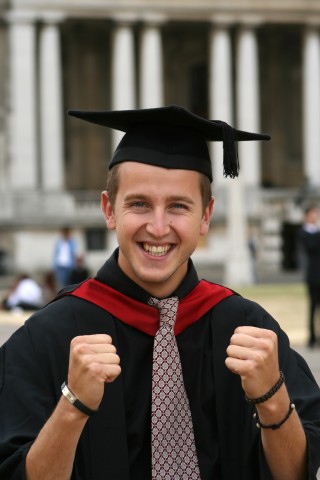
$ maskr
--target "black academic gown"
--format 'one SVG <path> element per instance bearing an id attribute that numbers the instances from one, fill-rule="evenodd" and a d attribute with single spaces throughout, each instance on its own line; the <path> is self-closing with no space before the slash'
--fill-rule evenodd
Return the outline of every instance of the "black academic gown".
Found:
<path id="1" fill-rule="evenodd" d="M 80 438 L 74 463 L 73 480 L 150 480 L 150 420 L 152 337 L 120 321 L 100 307 L 82 299 L 67 295 L 39 311 L 25 323 L 0 350 L 0 479 L 25 480 L 25 456 L 35 438 L 55 407 L 61 395 L 60 386 L 67 377 L 70 340 L 77 335 L 103 333 L 110 334 L 121 358 L 122 373 L 114 383 L 105 385 L 105 394 L 97 414 L 89 419 Z M 287 388 L 301 418 L 308 440 L 309 480 L 315 480 L 320 456 L 320 396 L 318 387 L 303 359 L 290 348 L 287 337 L 276 322 L 260 306 L 234 294 L 220 302 L 195 323 L 177 336 L 185 383 L 191 407 L 197 449 L 202 480 L 247 480 L 272 479 L 265 463 L 260 443 L 260 434 L 252 419 L 252 407 L 245 402 L 239 378 L 225 367 L 226 349 L 233 331 L 239 325 L 253 325 L 274 330 L 278 334 L 280 366 L 286 377 Z M 120 271 L 114 255 L 98 273 L 97 279 L 144 303 L 149 299 L 149 294 L 137 286 Z M 191 262 L 188 275 L 174 294 L 182 298 L 197 285 L 198 279 Z"/>

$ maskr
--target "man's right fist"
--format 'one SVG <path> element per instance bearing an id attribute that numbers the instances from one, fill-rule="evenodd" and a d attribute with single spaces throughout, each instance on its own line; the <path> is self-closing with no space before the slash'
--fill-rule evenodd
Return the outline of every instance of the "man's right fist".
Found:
<path id="1" fill-rule="evenodd" d="M 109 335 L 103 334 L 97 334 L 93 335 L 86 335 L 76 337 L 71 341 L 68 380 L 68 385 L 70 389 L 82 403 L 94 410 L 98 408 L 104 393 L 104 384 L 114 381 L 121 373 L 120 360 L 115 347 L 112 343 L 112 339 Z"/>

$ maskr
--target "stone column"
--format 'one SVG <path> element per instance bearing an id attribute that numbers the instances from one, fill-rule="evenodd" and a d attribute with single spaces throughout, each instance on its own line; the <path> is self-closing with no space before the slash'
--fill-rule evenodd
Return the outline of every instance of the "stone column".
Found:
<path id="1" fill-rule="evenodd" d="M 232 58 L 230 33 L 228 24 L 218 24 L 212 25 L 209 37 L 209 97 L 210 107 L 209 118 L 225 121 L 230 124 L 233 124 L 233 104 L 232 81 Z M 222 142 L 212 142 L 209 144 L 213 165 L 213 180 L 214 188 L 225 185 L 225 181 L 223 175 L 223 151 Z"/>
<path id="2" fill-rule="evenodd" d="M 257 186 L 259 179 L 259 169 L 257 165 L 258 159 L 256 149 L 250 146 L 247 150 L 239 141 L 240 173 L 239 178 L 227 180 L 227 244 L 225 264 L 225 283 L 232 286 L 251 284 L 254 280 L 254 275 L 248 247 L 248 222 L 246 210 L 245 185 Z M 238 37 L 236 53 L 236 66 L 237 82 L 236 87 L 237 123 L 240 128 L 254 131 L 257 127 L 258 107 L 258 86 L 256 41 L 250 29 L 242 29 Z"/>
<path id="3" fill-rule="evenodd" d="M 309 185 L 315 187 L 320 187 L 320 44 L 319 31 L 317 27 L 308 26 L 305 30 L 303 40 L 303 150 L 304 174 Z"/>
<path id="4" fill-rule="evenodd" d="M 132 25 L 132 20 L 130 19 L 119 19 L 114 29 L 113 36 L 112 69 L 112 109 L 117 110 L 128 109 L 132 109 L 136 108 L 136 73 L 135 68 L 136 64 L 134 52 L 134 35 Z M 112 133 L 112 146 L 114 150 L 123 136 L 121 132 L 113 130 Z"/>
<path id="5" fill-rule="evenodd" d="M 13 190 L 17 189 L 32 190 L 36 189 L 38 185 L 37 154 L 37 130 L 36 73 L 36 29 L 33 15 L 13 13 L 9 17 L 9 47 L 10 89 L 11 111 L 9 128 L 10 132 L 9 158 L 10 164 L 10 183 Z"/>
<path id="6" fill-rule="evenodd" d="M 39 80 L 40 102 L 40 120 L 41 142 L 41 185 L 44 190 L 63 190 L 64 182 L 63 123 L 63 104 L 61 78 L 62 80 L 61 63 L 60 34 L 57 23 L 62 19 L 57 16 L 53 15 L 50 17 L 46 17 L 40 32 L 39 59 L 39 70 L 40 76 Z"/>
<path id="7" fill-rule="evenodd" d="M 155 18 L 147 18 L 141 32 L 140 45 L 140 108 L 152 108 L 161 107 L 163 104 L 164 89 L 163 82 L 163 63 L 162 40 L 160 28 L 162 22 L 161 19 Z"/>
<path id="8" fill-rule="evenodd" d="M 239 31 L 237 38 L 236 61 L 236 94 L 237 116 L 237 127 L 241 130 L 245 130 L 255 132 L 259 132 L 260 128 L 260 112 L 259 89 L 258 60 L 258 50 L 255 30 L 253 26 L 242 26 Z M 259 142 L 239 142 L 239 150 L 240 166 L 244 183 L 249 187 L 258 187 L 260 184 L 261 171 L 260 146 Z"/>
<path id="9" fill-rule="evenodd" d="M 8 137 L 7 133 L 8 95 L 8 79 L 6 69 L 8 54 L 8 50 L 6 26 L 2 25 L 0 28 L 0 69 L 1 73 L 0 82 L 0 194 L 6 192 L 9 183 L 7 161 L 7 149 Z"/>

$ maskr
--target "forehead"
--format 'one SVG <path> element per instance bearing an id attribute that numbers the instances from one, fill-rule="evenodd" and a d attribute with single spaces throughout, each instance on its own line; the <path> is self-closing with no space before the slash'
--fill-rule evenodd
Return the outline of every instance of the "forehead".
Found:
<path id="1" fill-rule="evenodd" d="M 201 176 L 199 172 L 193 170 L 177 169 L 170 169 L 142 163 L 129 161 L 126 161 L 118 166 L 119 170 L 118 171 L 118 188 L 128 188 L 133 189 L 142 187 L 145 188 L 154 183 L 163 189 L 169 186 L 175 190 L 181 189 L 186 190 L 186 188 L 195 188 L 200 190 L 200 180 Z"/>
<path id="2" fill-rule="evenodd" d="M 120 176 L 123 178 L 129 178 L 127 177 L 130 173 L 130 178 L 135 181 L 138 181 L 140 177 L 147 176 L 156 176 L 160 177 L 165 176 L 169 178 L 175 178 L 180 176 L 185 178 L 190 177 L 188 178 L 199 179 L 200 177 L 200 173 L 194 170 L 183 169 L 175 168 L 169 168 L 147 164 L 134 161 L 126 161 L 118 165 Z"/>

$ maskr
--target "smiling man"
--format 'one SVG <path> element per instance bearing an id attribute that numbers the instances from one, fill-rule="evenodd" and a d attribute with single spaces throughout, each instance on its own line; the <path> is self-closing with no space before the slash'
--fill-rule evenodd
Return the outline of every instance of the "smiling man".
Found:
<path id="1" fill-rule="evenodd" d="M 207 234 L 213 206 L 213 198 L 203 207 L 200 186 L 200 175 L 197 171 L 162 168 L 135 162 L 126 162 L 117 167 L 120 171 L 120 184 L 115 201 L 111 202 L 107 192 L 102 193 L 102 207 L 109 229 L 116 229 L 119 246 L 118 264 L 122 271 L 137 284 L 146 290 L 152 295 L 163 298 L 170 295 L 179 285 L 187 273 L 189 257 L 195 249 L 200 235 Z"/>
<path id="2" fill-rule="evenodd" d="M 109 230 L 116 231 L 119 246 L 93 278 L 62 291 L 54 301 L 28 320 L 1 349 L 0 392 L 0 478 L 20 480 L 83 480 L 199 480 L 316 479 L 320 456 L 320 391 L 306 363 L 290 346 L 287 336 L 272 317 L 259 306 L 225 287 L 199 279 L 191 259 L 200 237 L 207 234 L 214 203 L 211 192 L 212 172 L 206 141 L 223 141 L 225 174 L 234 177 L 239 169 L 234 141 L 262 140 L 270 137 L 236 130 L 223 122 L 206 120 L 176 106 L 148 110 L 89 112 L 71 111 L 72 116 L 126 132 L 110 162 L 107 186 L 101 197 L 102 210 Z"/>

